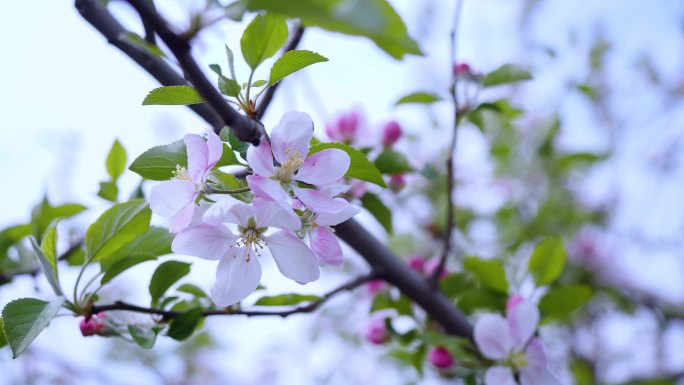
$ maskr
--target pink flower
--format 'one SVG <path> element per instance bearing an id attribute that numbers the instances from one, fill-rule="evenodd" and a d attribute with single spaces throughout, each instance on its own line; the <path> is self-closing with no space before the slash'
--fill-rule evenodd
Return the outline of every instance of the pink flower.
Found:
<path id="1" fill-rule="evenodd" d="M 91 316 L 87 316 L 79 322 L 79 327 L 81 332 L 83 336 L 104 335 L 105 323 L 106 315 L 103 311 L 99 313 Z"/>
<path id="2" fill-rule="evenodd" d="M 318 259 L 321 265 L 328 265 L 341 266 L 343 262 L 343 253 L 338 240 L 333 234 L 332 226 L 342 223 L 357 214 L 360 210 L 350 204 L 342 198 L 334 198 L 335 200 L 344 203 L 344 208 L 338 212 L 332 213 L 326 213 L 324 212 L 314 215 L 310 223 L 305 222 L 304 227 L 309 235 L 310 247 Z M 304 218 L 308 215 L 305 213 Z"/>
<path id="3" fill-rule="evenodd" d="M 221 141 L 215 133 L 209 131 L 207 142 L 201 136 L 194 134 L 188 134 L 183 138 L 187 149 L 188 165 L 187 170 L 178 164 L 174 179 L 160 183 L 152 188 L 149 201 L 151 210 L 160 216 L 173 218 L 170 228 L 170 232 L 177 233 L 187 227 L 202 214 L 198 209 L 200 200 L 206 189 L 206 180 L 210 171 L 221 158 L 223 147 Z"/>
<path id="4" fill-rule="evenodd" d="M 427 359 L 432 365 L 441 370 L 448 369 L 453 366 L 455 360 L 451 354 L 446 348 L 442 347 L 433 347 L 428 353 Z"/>
<path id="5" fill-rule="evenodd" d="M 455 75 L 458 76 L 470 75 L 471 74 L 471 70 L 470 66 L 466 63 L 458 63 L 454 66 L 453 70 Z"/>
<path id="6" fill-rule="evenodd" d="M 387 286 L 384 280 L 380 279 L 376 279 L 369 281 L 366 286 L 368 290 L 371 295 L 374 295 L 384 290 Z"/>
<path id="7" fill-rule="evenodd" d="M 382 134 L 382 143 L 384 147 L 391 147 L 402 135 L 402 131 L 401 127 L 398 122 L 392 120 L 385 124 Z"/>
<path id="8" fill-rule="evenodd" d="M 216 281 L 211 290 L 212 299 L 218 306 L 230 306 L 245 298 L 255 290 L 261 280 L 261 267 L 257 257 L 264 247 L 268 248 L 275 261 L 278 268 L 283 275 L 302 284 L 318 280 L 320 271 L 315 255 L 293 232 L 301 229 L 301 221 L 292 210 L 288 210 L 276 202 L 257 199 L 250 205 L 230 199 L 218 201 L 202 216 L 205 223 L 184 230 L 176 236 L 172 244 L 172 250 L 177 253 L 190 255 L 210 260 L 219 260 L 216 276 Z M 270 235 L 265 234 L 269 227 L 283 229 Z M 225 224 L 237 224 L 237 234 L 233 233 Z"/>
<path id="9" fill-rule="evenodd" d="M 410 268 L 417 272 L 422 274 L 424 273 L 425 265 L 425 259 L 421 256 L 411 256 L 407 262 Z"/>
<path id="10" fill-rule="evenodd" d="M 390 177 L 389 186 L 392 191 L 396 193 L 399 193 L 404 188 L 406 184 L 405 177 L 401 174 L 395 174 Z"/>
<path id="11" fill-rule="evenodd" d="M 290 192 L 315 213 L 337 213 L 346 210 L 349 205 L 347 201 L 334 199 L 328 195 L 315 189 L 297 187 L 299 181 L 314 186 L 323 186 L 337 181 L 344 176 L 350 166 L 350 158 L 344 151 L 337 149 L 327 149 L 308 156 L 310 142 L 313 135 L 313 123 L 307 114 L 299 112 L 287 112 L 271 134 L 271 144 L 265 141 L 257 147 L 251 146 L 247 153 L 247 161 L 255 174 L 247 177 L 248 184 L 253 193 L 263 199 L 279 202 L 286 202 L 291 199 Z M 278 165 L 274 166 L 274 158 Z"/>
<path id="12" fill-rule="evenodd" d="M 439 265 L 440 259 L 439 257 L 433 257 L 425 262 L 425 274 L 428 276 L 432 276 L 432 275 Z M 440 280 L 446 278 L 449 274 L 449 273 L 445 266 L 441 271 L 438 277 Z"/>
<path id="13" fill-rule="evenodd" d="M 356 139 L 360 124 L 360 117 L 357 111 L 352 111 L 348 113 L 339 115 L 339 116 L 334 124 L 328 124 L 326 127 L 326 133 L 329 138 L 334 141 L 348 143 L 353 143 Z"/>
<path id="14" fill-rule="evenodd" d="M 509 299 L 507 304 L 506 319 L 497 314 L 488 314 L 481 317 L 475 325 L 474 336 L 475 341 L 480 351 L 485 357 L 500 362 L 500 365 L 490 367 L 485 374 L 485 385 L 517 385 L 514 375 L 514 371 L 519 373 L 520 385 L 555 385 L 561 383 L 549 372 L 546 354 L 540 341 L 533 337 L 539 321 L 539 311 L 533 303 L 524 299 L 518 294 Z"/>
<path id="15" fill-rule="evenodd" d="M 385 318 L 373 318 L 369 323 L 365 331 L 365 338 L 374 344 L 379 345 L 386 343 L 390 337 L 385 324 Z"/>

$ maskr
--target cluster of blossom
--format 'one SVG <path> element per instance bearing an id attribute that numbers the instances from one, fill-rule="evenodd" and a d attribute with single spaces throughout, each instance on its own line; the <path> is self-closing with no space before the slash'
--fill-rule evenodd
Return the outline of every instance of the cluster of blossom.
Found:
<path id="1" fill-rule="evenodd" d="M 359 210 L 338 196 L 349 188 L 340 182 L 350 165 L 350 158 L 343 150 L 327 149 L 309 155 L 309 146 L 313 136 L 313 122 L 307 114 L 299 112 L 288 112 L 272 131 L 270 139 L 248 149 L 246 159 L 253 173 L 245 178 L 254 198 L 248 204 L 228 196 L 219 194 L 209 177 L 222 155 L 223 145 L 219 137 L 210 131 L 206 141 L 199 135 L 189 134 L 184 137 L 188 159 L 188 169 L 178 167 L 174 179 L 160 183 L 150 191 L 150 208 L 158 215 L 173 218 L 169 230 L 176 235 L 171 247 L 173 252 L 218 261 L 216 281 L 211 290 L 212 299 L 218 306 L 231 306 L 255 291 L 261 280 L 261 267 L 257 257 L 264 247 L 268 248 L 282 274 L 299 283 L 304 284 L 319 279 L 321 265 L 341 265 L 343 261 L 342 248 L 330 228 L 354 216 Z"/>

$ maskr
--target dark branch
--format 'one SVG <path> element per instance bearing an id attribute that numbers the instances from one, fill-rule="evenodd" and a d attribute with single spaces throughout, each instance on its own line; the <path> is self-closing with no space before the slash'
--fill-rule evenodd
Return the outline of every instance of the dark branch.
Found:
<path id="1" fill-rule="evenodd" d="M 261 120 L 266 110 L 270 104 L 272 100 L 275 93 L 282 82 L 282 80 L 268 89 L 264 94 L 255 112 L 255 118 Z M 285 52 L 290 51 L 296 49 L 300 42 L 302 38 L 304 31 L 304 26 L 300 25 L 296 29 L 295 33 L 285 49 Z"/>
<path id="2" fill-rule="evenodd" d="M 356 278 L 323 295 L 320 299 L 311 302 L 307 304 L 280 311 L 268 310 L 248 310 L 227 308 L 222 310 L 210 310 L 202 312 L 202 316 L 233 315 L 242 315 L 251 317 L 256 316 L 278 316 L 284 318 L 294 314 L 309 313 L 313 312 L 330 299 L 341 292 L 350 291 L 378 277 L 376 273 L 370 273 Z M 101 312 L 112 311 L 129 311 L 147 314 L 153 314 L 160 315 L 165 320 L 173 319 L 183 313 L 182 312 L 143 307 L 126 303 L 121 301 L 118 301 L 113 304 L 105 305 L 93 305 L 90 309 L 91 315 Z"/>

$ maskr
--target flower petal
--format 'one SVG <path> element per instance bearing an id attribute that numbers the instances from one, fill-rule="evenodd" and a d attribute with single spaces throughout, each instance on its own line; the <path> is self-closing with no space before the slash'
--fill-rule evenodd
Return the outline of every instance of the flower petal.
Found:
<path id="1" fill-rule="evenodd" d="M 322 185 L 331 183 L 336 181 L 343 177 L 349 168 L 350 162 L 350 158 L 348 154 L 339 149 L 330 148 L 316 153 L 306 158 L 294 179 L 314 185 Z"/>
<path id="2" fill-rule="evenodd" d="M 361 211 L 357 208 L 350 204 L 345 200 L 341 198 L 335 198 L 335 200 L 345 203 L 345 208 L 338 212 L 332 213 L 322 212 L 316 215 L 314 221 L 318 224 L 324 226 L 332 226 L 337 225 L 349 219 Z"/>
<path id="3" fill-rule="evenodd" d="M 172 243 L 171 249 L 175 253 L 188 255 L 210 260 L 218 260 L 223 258 L 238 238 L 229 229 L 224 226 L 216 226 L 207 224 L 203 224 L 186 229 L 178 234 L 177 234 Z"/>
<path id="4" fill-rule="evenodd" d="M 313 122 L 307 113 L 292 111 L 284 114 L 281 120 L 271 133 L 271 144 L 274 156 L 277 161 L 282 164 L 286 162 L 293 153 L 299 153 L 301 160 L 307 156 L 311 139 L 313 135 Z"/>
<path id="5" fill-rule="evenodd" d="M 349 204 L 347 201 L 334 199 L 314 189 L 305 189 L 296 187 L 292 187 L 293 190 L 296 196 L 302 203 L 313 211 L 318 214 L 327 213 L 336 214 L 334 213 L 339 213 L 346 209 Z"/>
<path id="6" fill-rule="evenodd" d="M 343 262 L 343 253 L 339 242 L 330 230 L 324 227 L 315 227 L 309 234 L 311 248 L 321 265 L 328 265 L 341 266 Z"/>
<path id="7" fill-rule="evenodd" d="M 493 366 L 486 370 L 484 381 L 485 385 L 517 385 L 511 369 L 507 367 L 499 366 Z"/>
<path id="8" fill-rule="evenodd" d="M 158 184 L 151 189 L 149 201 L 151 210 L 155 213 L 163 217 L 170 217 L 175 215 L 190 203 L 194 201 L 196 191 L 192 182 L 184 180 L 169 180 Z"/>
<path id="9" fill-rule="evenodd" d="M 273 162 L 273 156 L 271 148 L 268 141 L 264 140 L 257 146 L 250 146 L 247 151 L 247 162 L 256 175 L 265 176 L 269 177 L 274 175 L 275 170 Z"/>
<path id="10" fill-rule="evenodd" d="M 280 271 L 284 276 L 302 284 L 314 281 L 318 279 L 320 275 L 320 269 L 315 256 L 309 247 L 292 233 L 285 231 L 279 231 L 269 236 L 264 237 L 267 245 Z"/>
<path id="11" fill-rule="evenodd" d="M 210 291 L 211 297 L 215 304 L 225 307 L 235 304 L 255 291 L 261 279 L 262 270 L 259 262 L 251 248 L 240 248 L 232 255 L 227 255 L 219 262 L 216 274 L 216 281 Z"/>
<path id="12" fill-rule="evenodd" d="M 474 339 L 481 353 L 488 358 L 495 360 L 502 360 L 507 357 L 512 347 L 512 343 L 509 328 L 505 319 L 499 315 L 487 314 L 481 317 L 477 322 L 474 329 Z"/>
<path id="13" fill-rule="evenodd" d="M 206 211 L 202 219 L 206 223 L 218 225 L 225 223 L 235 223 L 236 218 L 234 213 L 230 211 L 233 206 L 242 202 L 230 197 L 226 196 L 210 206 Z"/>
<path id="14" fill-rule="evenodd" d="M 337 182 L 333 182 L 322 186 L 318 185 L 318 190 L 327 195 L 331 197 L 334 197 L 347 192 L 351 189 L 351 185 Z"/>
<path id="15" fill-rule="evenodd" d="M 543 346 L 538 338 L 532 338 L 529 343 L 526 349 L 525 354 L 527 358 L 528 363 L 528 367 L 538 373 L 542 373 L 543 371 L 547 370 L 548 366 L 548 362 L 546 354 Z"/>
<path id="16" fill-rule="evenodd" d="M 286 230 L 295 231 L 300 230 L 302 226 L 301 220 L 295 213 L 286 203 L 270 201 L 256 198 L 253 202 L 256 212 L 256 220 L 259 227 L 274 227 Z"/>
<path id="17" fill-rule="evenodd" d="M 530 301 L 525 300 L 515 302 L 508 308 L 507 315 L 507 319 L 513 343 L 513 346 L 516 351 L 522 350 L 526 344 L 533 335 L 539 322 L 540 316 L 539 311 L 536 305 Z"/>
<path id="18" fill-rule="evenodd" d="M 287 192 L 285 192 L 278 182 L 265 176 L 259 176 L 251 175 L 246 177 L 249 187 L 254 194 L 259 197 L 268 200 L 280 202 L 286 202 L 289 198 Z"/>
<path id="19" fill-rule="evenodd" d="M 520 381 L 521 385 L 561 385 L 561 383 L 546 367 L 540 371 L 535 370 L 532 366 L 528 365 L 520 369 Z"/>
<path id="20" fill-rule="evenodd" d="M 218 135 L 211 130 L 207 130 L 207 141 L 206 143 L 208 151 L 208 163 L 206 168 L 207 170 L 213 168 L 218 162 L 220 160 L 223 153 L 223 144 Z"/>
<path id="21" fill-rule="evenodd" d="M 190 226 L 195 216 L 196 208 L 198 207 L 193 201 L 186 206 L 176 215 L 171 223 L 169 228 L 169 232 L 174 234 L 179 232 Z"/>
<path id="22" fill-rule="evenodd" d="M 188 174 L 191 180 L 195 183 L 200 183 L 202 182 L 209 163 L 209 152 L 207 144 L 203 138 L 196 134 L 187 134 L 184 138 L 185 146 L 186 144 L 188 163 Z"/>

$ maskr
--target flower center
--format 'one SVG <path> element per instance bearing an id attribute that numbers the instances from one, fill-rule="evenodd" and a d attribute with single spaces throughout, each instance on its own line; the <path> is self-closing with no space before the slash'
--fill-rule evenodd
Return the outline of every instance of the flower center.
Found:
<path id="1" fill-rule="evenodd" d="M 172 172 L 174 176 L 173 179 L 180 180 L 190 180 L 190 178 L 186 168 L 179 165 L 176 165 L 176 170 Z"/>
<path id="2" fill-rule="evenodd" d="M 512 355 L 511 360 L 512 363 L 516 368 L 520 369 L 528 365 L 528 360 L 524 352 L 520 352 Z"/>
<path id="3" fill-rule="evenodd" d="M 274 178 L 284 183 L 290 183 L 295 172 L 301 167 L 304 162 L 301 158 L 301 155 L 296 151 L 292 152 L 290 149 L 286 149 L 285 153 L 288 158 L 288 160 L 281 165 L 276 171 Z"/>
<path id="4" fill-rule="evenodd" d="M 241 236 L 241 238 L 237 241 L 237 245 L 241 247 L 243 246 L 252 248 L 256 254 L 265 247 L 265 242 L 262 236 L 262 234 L 266 231 L 267 227 L 258 228 L 256 221 L 254 217 L 250 217 L 247 223 L 247 227 L 238 226 L 238 230 Z M 247 253 L 247 263 L 250 259 L 250 253 Z"/>

